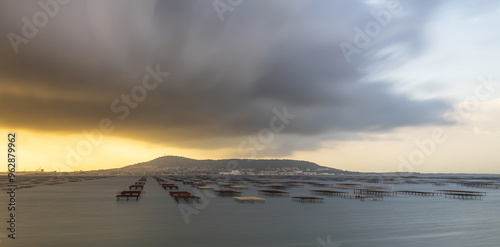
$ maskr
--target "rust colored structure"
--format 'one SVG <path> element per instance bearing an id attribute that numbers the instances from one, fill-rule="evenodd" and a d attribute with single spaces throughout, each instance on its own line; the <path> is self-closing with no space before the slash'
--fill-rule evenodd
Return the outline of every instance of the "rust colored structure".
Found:
<path id="1" fill-rule="evenodd" d="M 216 190 L 214 191 L 216 195 L 223 197 L 227 197 L 240 196 L 242 193 L 238 191 L 228 190 Z"/>
<path id="2" fill-rule="evenodd" d="M 412 191 L 397 191 L 398 194 L 406 194 L 410 195 L 427 196 L 432 196 L 439 195 L 438 193 L 432 192 L 428 192 Z"/>
<path id="3" fill-rule="evenodd" d="M 292 197 L 292 201 L 300 202 L 304 203 L 313 203 L 324 202 L 324 198 L 316 197 Z"/>
<path id="4" fill-rule="evenodd" d="M 275 190 L 258 190 L 259 194 L 261 194 L 269 196 L 285 197 L 289 196 L 289 193 L 287 192 Z"/>
<path id="5" fill-rule="evenodd" d="M 139 190 L 137 189 L 143 190 L 144 186 L 145 185 L 131 185 L 129 186 L 129 190 L 131 190 L 133 188 L 137 190 Z"/>
<path id="6" fill-rule="evenodd" d="M 327 196 L 343 196 L 341 195 L 348 193 L 346 192 L 341 191 L 323 190 L 311 190 L 310 192 L 311 194 Z"/>

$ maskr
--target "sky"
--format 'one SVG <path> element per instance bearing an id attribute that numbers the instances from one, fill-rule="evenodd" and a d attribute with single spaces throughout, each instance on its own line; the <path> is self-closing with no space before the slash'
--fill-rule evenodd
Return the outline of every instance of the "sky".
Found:
<path id="1" fill-rule="evenodd" d="M 0 0 L 0 129 L 5 137 L 10 131 L 17 134 L 18 170 L 75 171 L 121 167 L 165 155 L 179 155 L 197 159 L 254 158 L 293 159 L 312 161 L 322 165 L 351 171 L 376 172 L 476 173 L 500 173 L 500 137 L 500 75 L 498 71 L 500 48 L 500 2 L 487 0 L 452 1 L 366 0 L 231 0 L 135 1 L 99 0 L 77 1 L 62 0 L 16 1 Z"/>

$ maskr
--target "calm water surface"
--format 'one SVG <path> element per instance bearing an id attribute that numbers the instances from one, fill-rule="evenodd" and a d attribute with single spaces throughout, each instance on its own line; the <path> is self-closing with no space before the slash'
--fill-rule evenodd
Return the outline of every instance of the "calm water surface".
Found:
<path id="1" fill-rule="evenodd" d="M 0 246 L 25 247 L 48 246 L 124 246 L 215 246 L 312 246 L 351 247 L 366 246 L 375 247 L 470 246 L 500 247 L 500 190 L 492 189 L 466 188 L 454 185 L 439 187 L 428 184 L 408 184 L 394 185 L 396 190 L 433 191 L 439 189 L 476 190 L 489 193 L 481 200 L 466 200 L 448 199 L 441 196 L 427 197 L 400 195 L 396 197 L 385 197 L 383 201 L 369 201 L 349 200 L 337 197 L 325 197 L 325 203 L 293 203 L 289 197 L 280 198 L 263 196 L 266 200 L 266 204 L 241 204 L 228 197 L 213 197 L 201 204 L 186 204 L 192 213 L 187 223 L 176 202 L 158 184 L 153 178 L 149 177 L 139 201 L 116 200 L 114 195 L 141 177 L 114 177 L 102 179 L 56 185 L 45 185 L 17 191 L 17 240 L 6 239 L 6 229 L 2 233 Z M 289 190 L 291 196 L 308 196 L 311 189 L 329 189 L 306 186 Z M 2 192 L 0 216 L 3 223 L 7 221 L 7 195 Z M 248 183 L 249 190 L 243 191 L 245 195 L 255 195 L 258 188 Z M 194 191 L 191 186 L 177 183 L 181 190 Z"/>

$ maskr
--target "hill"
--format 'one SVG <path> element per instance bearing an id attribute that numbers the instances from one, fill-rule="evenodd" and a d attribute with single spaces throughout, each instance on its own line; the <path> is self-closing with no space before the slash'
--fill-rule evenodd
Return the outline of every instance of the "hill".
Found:
<path id="1" fill-rule="evenodd" d="M 345 171 L 337 169 L 321 166 L 315 163 L 306 161 L 281 159 L 254 159 L 250 160 L 244 159 L 199 160 L 176 156 L 163 156 L 150 161 L 138 163 L 120 168 L 107 170 L 112 173 L 146 173 L 169 172 L 181 173 L 202 172 L 214 173 L 225 172 L 229 172 L 235 170 L 257 173 L 266 171 L 269 172 L 273 171 L 278 172 L 316 172 L 345 173 Z"/>

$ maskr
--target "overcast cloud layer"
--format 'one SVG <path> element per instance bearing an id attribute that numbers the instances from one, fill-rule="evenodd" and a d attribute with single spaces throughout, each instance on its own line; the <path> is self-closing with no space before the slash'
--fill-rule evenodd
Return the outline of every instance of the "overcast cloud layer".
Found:
<path id="1" fill-rule="evenodd" d="M 110 118 L 116 126 L 114 135 L 170 145 L 195 148 L 233 147 L 269 124 L 274 108 L 281 110 L 286 106 L 288 112 L 296 116 L 267 151 L 266 155 L 281 155 L 298 150 L 313 149 L 324 139 L 354 139 L 357 133 L 385 131 L 400 127 L 445 124 L 442 115 L 451 107 L 440 99 L 414 100 L 407 95 L 395 93 L 391 81 L 370 81 L 371 68 L 390 70 L 395 58 L 406 60 L 418 55 L 427 46 L 421 32 L 440 1 L 401 1 L 401 14 L 391 16 L 391 21 L 372 42 L 371 46 L 352 56 L 349 64 L 338 45 L 342 42 L 353 44 L 355 26 L 363 29 L 368 22 L 375 20 L 371 13 L 388 7 L 386 1 L 311 1 L 299 0 L 273 1 L 245 0 L 232 11 L 225 12 L 222 22 L 211 1 L 74 1 L 60 7 L 60 11 L 26 44 L 21 44 L 17 55 L 6 35 L 10 32 L 22 35 L 23 15 L 30 19 L 42 8 L 34 1 L 2 1 L 0 5 L 0 32 L 3 36 L 0 42 L 0 109 L 2 126 L 55 132 L 80 133 L 84 129 L 97 128 L 100 118 Z M 147 74 L 146 67 L 157 67 L 171 74 L 158 88 L 148 92 L 147 98 L 123 120 L 110 107 L 111 103 L 137 86 Z"/>

